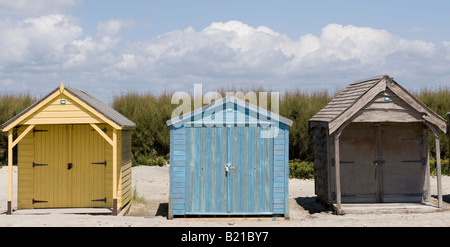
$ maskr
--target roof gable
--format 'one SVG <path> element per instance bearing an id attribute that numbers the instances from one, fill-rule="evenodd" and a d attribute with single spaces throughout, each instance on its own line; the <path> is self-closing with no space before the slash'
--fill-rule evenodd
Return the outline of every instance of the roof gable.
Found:
<path id="1" fill-rule="evenodd" d="M 113 109 L 93 96 L 86 92 L 69 87 L 65 88 L 63 84 L 41 99 L 30 106 L 6 122 L 2 126 L 2 130 L 7 131 L 18 125 L 31 124 L 60 123 L 58 124 L 79 123 L 107 123 L 117 129 L 128 128 L 134 128 L 135 124 Z"/>
<path id="2" fill-rule="evenodd" d="M 444 119 L 427 107 L 413 96 L 387 75 L 367 79 L 355 82 L 351 84 L 341 92 L 322 109 L 310 119 L 310 127 L 318 122 L 327 123 L 329 130 L 329 134 L 331 134 L 347 122 L 352 121 L 361 116 L 360 111 L 364 109 L 377 97 L 381 94 L 388 92 L 394 95 L 403 102 L 404 109 L 409 111 L 411 117 L 408 121 L 422 121 L 433 125 L 444 132 L 446 131 L 446 123 Z M 401 114 L 397 114 L 394 118 L 386 119 L 379 118 L 377 121 L 373 119 L 370 121 L 389 122 L 396 122 L 401 121 Z M 385 111 L 393 110 L 386 108 Z M 402 121 L 406 121 L 404 117 Z"/>
<path id="3" fill-rule="evenodd" d="M 281 123 L 292 126 L 292 121 L 277 114 L 260 107 L 254 105 L 233 96 L 229 96 L 218 100 L 211 104 L 195 110 L 178 117 L 174 117 L 166 122 L 169 126 L 173 125 L 177 126 L 184 125 L 213 125 L 234 124 L 238 125 L 247 124 L 268 124 Z"/>

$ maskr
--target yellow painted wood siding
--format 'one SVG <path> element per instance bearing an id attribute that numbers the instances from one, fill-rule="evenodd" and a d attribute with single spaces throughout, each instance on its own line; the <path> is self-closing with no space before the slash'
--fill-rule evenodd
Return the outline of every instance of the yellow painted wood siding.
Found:
<path id="1" fill-rule="evenodd" d="M 131 151 L 132 143 L 132 131 L 121 131 L 122 140 L 121 151 L 121 161 L 122 165 L 121 172 L 122 181 L 121 190 L 121 206 L 125 205 L 131 201 L 132 193 L 132 174 L 131 170 L 132 164 L 132 149 Z"/>
<path id="2" fill-rule="evenodd" d="M 34 170 L 32 164 L 34 161 L 34 145 L 35 147 L 34 139 L 34 135 L 31 130 L 18 144 L 18 152 L 19 154 L 17 159 L 18 165 L 18 180 L 17 197 L 18 203 L 17 208 L 22 209 L 33 208 L 32 200 L 34 195 Z M 18 128 L 18 136 L 25 130 L 27 126 L 22 126 Z"/>
<path id="3" fill-rule="evenodd" d="M 99 123 L 103 122 L 96 116 L 77 103 L 72 101 L 64 95 L 60 95 L 27 118 L 21 123 L 25 125 L 32 124 L 68 124 L 95 123 Z M 62 99 L 66 103 L 64 104 L 61 103 Z"/>

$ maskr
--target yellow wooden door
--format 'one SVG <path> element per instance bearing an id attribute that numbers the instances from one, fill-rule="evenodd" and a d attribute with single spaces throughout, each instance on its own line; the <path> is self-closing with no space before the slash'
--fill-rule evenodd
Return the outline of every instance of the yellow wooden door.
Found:
<path id="1" fill-rule="evenodd" d="M 72 174 L 72 203 L 74 207 L 105 207 L 107 201 L 106 200 L 104 179 L 105 169 L 107 165 L 105 157 L 105 140 L 89 125 L 73 125 L 72 136 L 72 158 L 73 163 Z M 98 126 L 103 129 L 104 129 L 104 126 Z"/>
<path id="2" fill-rule="evenodd" d="M 39 125 L 33 130 L 35 138 L 35 160 L 33 164 L 34 174 L 34 196 L 32 200 L 34 208 L 66 207 L 70 206 L 71 181 L 70 172 L 68 165 L 70 162 L 70 126 L 64 125 Z"/>
<path id="3" fill-rule="evenodd" d="M 40 125 L 35 127 L 34 133 L 35 137 L 35 162 L 32 164 L 35 170 L 33 208 L 85 207 L 105 207 L 106 203 L 106 199 L 104 186 L 106 161 L 105 156 L 105 140 L 95 130 L 91 130 L 90 125 Z"/>

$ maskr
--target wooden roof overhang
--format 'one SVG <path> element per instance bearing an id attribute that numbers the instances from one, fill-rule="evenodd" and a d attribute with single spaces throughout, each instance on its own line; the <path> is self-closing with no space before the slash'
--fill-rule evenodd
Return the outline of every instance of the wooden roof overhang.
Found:
<path id="1" fill-rule="evenodd" d="M 384 121 L 400 122 L 417 121 L 423 122 L 429 127 L 446 132 L 446 120 L 431 110 L 402 87 L 389 76 L 385 75 L 384 76 L 376 77 L 355 82 L 351 84 L 341 92 L 322 109 L 309 120 L 309 127 L 318 126 L 328 128 L 330 136 L 339 129 L 344 127 L 358 116 L 358 113 L 379 94 L 389 89 L 391 91 L 413 109 L 418 118 L 409 120 L 392 118 Z"/>

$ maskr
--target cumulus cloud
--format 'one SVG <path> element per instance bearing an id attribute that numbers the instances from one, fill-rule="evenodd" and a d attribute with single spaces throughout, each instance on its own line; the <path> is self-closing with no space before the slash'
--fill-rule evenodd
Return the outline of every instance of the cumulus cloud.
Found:
<path id="1" fill-rule="evenodd" d="M 395 77 L 412 78 L 416 75 L 416 81 L 435 76 L 438 80 L 449 79 L 450 42 L 432 43 L 419 40 L 408 40 L 392 34 L 385 30 L 348 25 L 330 24 L 324 27 L 319 35 L 305 34 L 295 40 L 265 26 L 253 27 L 239 21 L 217 22 L 197 31 L 190 27 L 183 30 L 174 30 L 149 39 L 131 43 L 122 41 L 121 30 L 130 27 L 134 24 L 132 20 L 113 19 L 98 24 L 96 35 L 86 35 L 76 21 L 65 15 L 47 15 L 18 21 L 0 19 L 0 46 L 5 48 L 0 51 L 1 85 L 10 85 L 9 80 L 20 81 L 31 77 L 35 80 L 46 81 L 54 87 L 54 80 L 68 80 L 83 84 L 88 91 L 92 85 L 105 85 L 112 90 L 126 88 L 161 90 L 166 89 L 192 89 L 193 83 L 203 83 L 205 90 L 230 85 L 240 87 L 261 85 L 280 90 L 291 87 L 300 88 L 335 87 L 337 82 L 344 87 L 349 81 L 386 73 Z M 19 70 L 21 78 L 16 78 Z"/>

